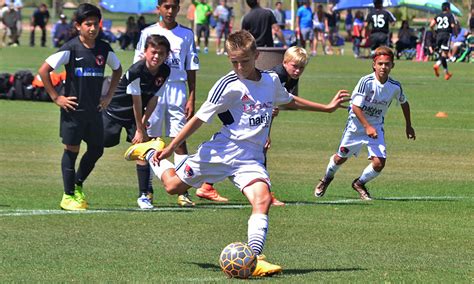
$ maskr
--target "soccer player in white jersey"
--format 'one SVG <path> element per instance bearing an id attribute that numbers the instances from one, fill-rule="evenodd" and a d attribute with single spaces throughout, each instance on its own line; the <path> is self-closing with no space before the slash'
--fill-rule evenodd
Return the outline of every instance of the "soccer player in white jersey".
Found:
<path id="1" fill-rule="evenodd" d="M 390 72 L 394 65 L 394 55 L 391 49 L 387 47 L 379 47 L 375 51 L 372 65 L 374 72 L 361 78 L 353 91 L 351 99 L 351 106 L 347 123 L 337 153 L 330 157 L 325 175 L 315 187 L 315 197 L 322 197 L 333 179 L 336 172 L 339 168 L 350 156 L 358 154 L 363 145 L 367 145 L 369 158 L 371 162 L 363 171 L 361 175 L 353 181 L 352 188 L 359 193 L 361 200 L 372 200 L 365 184 L 377 177 L 385 166 L 386 156 L 386 148 L 384 136 L 384 117 L 392 100 L 396 100 L 401 106 L 405 120 L 407 138 L 415 140 L 415 131 L 411 124 L 410 107 L 400 83 L 389 77 Z"/>
<path id="2" fill-rule="evenodd" d="M 196 114 L 165 149 L 163 141 L 152 141 L 131 146 L 124 155 L 127 160 L 144 159 L 148 161 L 157 177 L 161 179 L 168 194 L 182 194 L 192 187 L 199 187 L 204 181 L 213 183 L 229 178 L 247 198 L 252 206 L 252 214 L 248 222 L 248 243 L 258 257 L 257 266 L 253 276 L 268 276 L 281 272 L 282 267 L 266 262 L 262 253 L 268 228 L 268 214 L 271 204 L 270 179 L 264 164 L 264 146 L 268 137 L 273 108 L 277 105 L 283 104 L 296 108 L 314 111 L 332 112 L 342 107 L 342 103 L 348 101 L 349 94 L 344 90 L 339 91 L 328 105 L 316 103 L 289 94 L 282 85 L 276 73 L 261 71 L 255 68 L 255 61 L 258 55 L 255 39 L 248 31 L 243 30 L 230 34 L 225 44 L 228 55 L 234 69 L 219 80 L 210 91 L 207 99 Z M 209 123 L 216 114 L 224 125 L 209 141 L 202 143 L 195 154 L 191 155 L 181 164 L 176 167 L 165 158 L 171 156 L 175 149 L 204 123 Z"/>
<path id="3" fill-rule="evenodd" d="M 173 138 L 183 127 L 186 122 L 194 115 L 195 103 L 195 94 L 196 72 L 199 68 L 199 60 L 195 49 L 194 38 L 194 34 L 191 29 L 184 27 L 176 22 L 176 17 L 180 8 L 180 0 L 158 0 L 157 8 L 162 20 L 151 26 L 143 30 L 135 52 L 134 62 L 139 61 L 143 57 L 146 39 L 149 35 L 158 34 L 166 37 L 171 45 L 171 52 L 165 63 L 172 69 L 164 91 L 164 95 L 159 97 L 157 105 L 148 122 L 147 131 L 149 137 L 161 137 L 163 134 L 163 124 L 165 127 L 165 136 Z M 188 153 L 185 142 L 175 149 L 174 161 L 177 166 L 186 158 Z M 193 206 L 194 204 L 189 197 L 188 193 L 178 196 L 178 204 L 182 206 Z M 189 96 L 186 96 L 186 81 L 188 86 Z M 149 191 L 152 192 L 151 181 Z"/>

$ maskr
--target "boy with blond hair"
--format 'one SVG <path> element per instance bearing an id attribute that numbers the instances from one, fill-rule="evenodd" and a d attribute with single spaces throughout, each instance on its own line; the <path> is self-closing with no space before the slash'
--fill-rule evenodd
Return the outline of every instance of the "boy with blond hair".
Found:
<path id="1" fill-rule="evenodd" d="M 242 30 L 229 35 L 226 48 L 233 70 L 217 81 L 210 91 L 208 97 L 199 110 L 166 148 L 163 141 L 152 141 L 131 146 L 124 155 L 127 160 L 135 160 L 140 159 L 148 161 L 157 177 L 162 181 L 166 191 L 170 194 L 182 194 L 192 187 L 198 187 L 204 182 L 214 183 L 227 178 L 247 197 L 252 207 L 252 214 L 248 222 L 248 244 L 259 258 L 253 276 L 268 276 L 281 272 L 282 267 L 267 262 L 262 254 L 268 229 L 268 215 L 271 203 L 270 182 L 269 175 L 264 165 L 264 146 L 268 137 L 273 108 L 277 105 L 284 104 L 303 109 L 314 111 L 331 112 L 341 107 L 342 102 L 347 101 L 348 94 L 343 90 L 339 91 L 328 105 L 315 103 L 292 95 L 285 90 L 274 72 L 261 71 L 255 68 L 255 62 L 259 54 L 253 37 L 248 31 Z M 177 146 L 188 138 L 204 123 L 209 123 L 216 114 L 223 123 L 223 127 L 209 141 L 202 143 L 195 154 L 190 156 L 177 167 L 167 160 Z"/>

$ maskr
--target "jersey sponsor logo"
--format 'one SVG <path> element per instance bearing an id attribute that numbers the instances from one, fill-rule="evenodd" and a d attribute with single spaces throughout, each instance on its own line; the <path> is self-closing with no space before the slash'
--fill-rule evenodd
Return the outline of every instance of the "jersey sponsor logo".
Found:
<path id="1" fill-rule="evenodd" d="M 378 100 L 374 98 L 370 97 L 365 97 L 365 101 L 372 103 L 370 104 L 381 105 L 388 105 L 388 102 L 383 100 Z M 371 91 L 371 94 L 373 94 L 373 91 Z"/>
<path id="2" fill-rule="evenodd" d="M 104 75 L 104 73 L 102 69 L 98 68 L 90 68 L 92 67 L 85 68 L 79 67 L 74 69 L 74 73 L 76 77 L 103 77 Z"/>
<path id="3" fill-rule="evenodd" d="M 254 103 L 253 101 L 249 101 L 249 102 L 243 104 L 243 111 L 248 113 L 249 112 L 258 111 L 262 109 L 266 109 L 269 108 L 273 109 L 273 104 L 271 101 L 262 103 Z"/>
<path id="4" fill-rule="evenodd" d="M 75 57 L 76 62 L 77 61 L 79 61 L 85 58 L 83 57 Z"/>
<path id="5" fill-rule="evenodd" d="M 179 69 L 180 63 L 181 62 L 180 58 L 175 58 L 177 57 L 173 58 L 169 57 L 166 61 L 166 63 L 169 67 L 177 69 Z"/>
<path id="6" fill-rule="evenodd" d="M 99 66 L 103 66 L 105 64 L 105 60 L 104 56 L 100 55 L 97 55 L 95 59 L 96 60 L 96 64 Z"/>
<path id="7" fill-rule="evenodd" d="M 252 117 L 249 118 L 249 125 L 252 126 L 258 126 L 264 124 L 266 128 L 267 127 L 269 126 L 271 117 L 270 116 L 268 113 L 263 114 L 265 115 L 259 115 Z"/>
<path id="8" fill-rule="evenodd" d="M 184 172 L 186 176 L 186 177 L 190 178 L 188 177 L 192 177 L 194 176 L 194 172 L 192 168 L 187 164 L 185 166 Z"/>
<path id="9" fill-rule="evenodd" d="M 379 117 L 382 113 L 382 110 L 377 108 L 373 106 L 364 106 L 366 105 L 362 106 L 362 110 L 365 111 L 363 112 L 369 116 L 375 117 Z"/>
<path id="10" fill-rule="evenodd" d="M 251 101 L 247 94 L 244 94 L 241 99 L 241 100 L 243 103 L 247 103 Z"/>

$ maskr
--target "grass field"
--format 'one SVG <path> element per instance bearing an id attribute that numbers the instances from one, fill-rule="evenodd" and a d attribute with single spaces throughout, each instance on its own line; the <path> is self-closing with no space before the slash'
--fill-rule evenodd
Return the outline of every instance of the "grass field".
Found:
<path id="1" fill-rule="evenodd" d="M 325 169 L 329 156 L 335 151 L 348 114 L 342 110 L 332 114 L 311 113 L 300 111 L 282 111 L 272 127 L 272 147 L 269 153 L 269 167 L 274 193 L 288 205 L 270 211 L 270 229 L 265 249 L 268 260 L 283 265 L 284 273 L 270 279 L 258 280 L 294 283 L 307 282 L 414 283 L 470 283 L 474 281 L 473 253 L 474 181 L 474 112 L 472 108 L 474 93 L 474 64 L 450 64 L 454 77 L 449 81 L 433 77 L 431 63 L 397 61 L 392 77 L 401 81 L 411 104 L 413 125 L 417 134 L 416 142 L 405 139 L 403 115 L 400 108 L 393 104 L 386 120 L 386 136 L 388 147 L 388 163 L 381 176 L 369 184 L 374 201 L 361 203 L 349 185 L 368 163 L 363 152 L 361 157 L 350 160 L 339 172 L 324 198 L 315 200 L 312 190 Z M 180 209 L 174 197 L 167 196 L 155 181 L 156 210 L 145 212 L 136 209 L 136 180 L 134 164 L 123 160 L 122 155 L 128 146 L 125 142 L 114 148 L 108 149 L 85 184 L 91 210 L 78 214 L 59 210 L 62 187 L 60 168 L 62 148 L 58 134 L 59 110 L 54 104 L 1 100 L 0 106 L 0 282 L 222 282 L 227 280 L 217 265 L 221 248 L 233 241 L 245 241 L 250 208 L 242 195 L 227 181 L 218 184 L 221 194 L 231 199 L 227 205 L 198 200 L 195 209 Z M 319 56 L 312 59 L 300 82 L 300 96 L 326 103 L 338 89 L 352 90 L 360 77 L 370 72 L 370 60 L 355 60 L 350 54 L 343 56 Z M 36 70 L 53 49 L 3 48 L 0 52 L 0 72 L 12 72 L 21 69 Z M 231 68 L 226 58 L 211 54 L 201 56 L 201 69 L 198 73 L 198 107 L 202 102 L 213 83 Z M 191 152 L 220 127 L 217 120 L 213 124 L 204 126 L 188 141 Z M 117 51 L 125 69 L 132 62 L 132 52 Z M 448 112 L 449 118 L 434 118 L 438 111 Z"/>

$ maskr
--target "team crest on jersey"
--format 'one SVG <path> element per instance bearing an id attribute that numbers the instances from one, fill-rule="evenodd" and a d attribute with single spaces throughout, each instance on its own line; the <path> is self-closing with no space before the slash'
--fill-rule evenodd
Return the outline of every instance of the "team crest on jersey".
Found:
<path id="1" fill-rule="evenodd" d="M 345 147 L 340 147 L 339 151 L 344 154 L 348 154 L 349 153 L 349 149 Z"/>
<path id="2" fill-rule="evenodd" d="M 162 86 L 164 83 L 164 78 L 162 77 L 159 77 L 155 78 L 155 85 L 158 87 Z"/>
<path id="3" fill-rule="evenodd" d="M 192 177 L 194 176 L 194 172 L 192 168 L 187 164 L 185 166 L 184 172 L 187 178 L 188 177 Z"/>
<path id="4" fill-rule="evenodd" d="M 251 100 L 247 94 L 244 94 L 241 99 L 241 100 L 244 104 L 250 102 Z"/>
<path id="5" fill-rule="evenodd" d="M 194 64 L 199 64 L 199 60 L 198 56 L 194 56 L 193 61 Z"/>
<path id="6" fill-rule="evenodd" d="M 101 55 L 97 55 L 95 59 L 96 60 L 96 64 L 99 66 L 100 66 L 104 65 L 105 61 L 104 57 Z"/>

